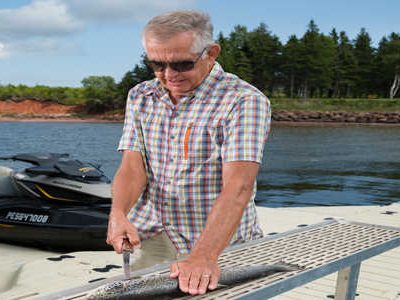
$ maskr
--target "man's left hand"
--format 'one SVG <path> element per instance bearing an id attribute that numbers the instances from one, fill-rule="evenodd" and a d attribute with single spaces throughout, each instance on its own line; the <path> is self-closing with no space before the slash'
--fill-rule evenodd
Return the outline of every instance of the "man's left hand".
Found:
<path id="1" fill-rule="evenodd" d="M 188 258 L 182 261 L 177 262 L 173 263 L 170 267 L 170 274 L 171 278 L 178 278 L 179 283 L 179 287 L 182 292 L 189 293 L 192 295 L 202 294 L 206 293 L 207 289 L 211 290 L 216 289 L 220 275 L 220 269 L 216 260 L 209 259 L 205 257 L 189 256 Z"/>

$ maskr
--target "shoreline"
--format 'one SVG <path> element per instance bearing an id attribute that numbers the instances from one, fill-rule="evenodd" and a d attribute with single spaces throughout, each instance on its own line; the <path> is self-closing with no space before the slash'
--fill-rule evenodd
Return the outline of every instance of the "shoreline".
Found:
<path id="1" fill-rule="evenodd" d="M 1 116 L 0 114 L 0 122 L 45 122 L 52 123 L 50 122 L 61 123 L 63 122 L 68 123 L 123 123 L 124 119 L 112 119 L 97 117 L 89 117 L 85 118 L 70 116 L 55 117 L 43 116 L 35 116 L 25 117 L 23 116 L 17 117 Z"/>
<path id="2" fill-rule="evenodd" d="M 272 123 L 284 126 L 383 126 L 396 127 L 400 126 L 400 112 L 356 112 L 334 111 L 278 111 L 272 112 Z M 93 115 L 79 115 L 69 112 L 59 113 L 54 113 L 42 111 L 38 111 L 33 113 L 5 114 L 0 112 L 0 122 L 54 122 L 77 123 L 124 123 L 124 114 L 118 113 L 109 113 Z"/>
<path id="3" fill-rule="evenodd" d="M 21 116 L 17 117 L 3 116 L 0 115 L 0 123 L 5 122 L 25 122 L 27 123 L 32 122 L 55 123 L 123 123 L 125 119 L 121 118 L 88 117 L 86 118 L 79 117 L 69 116 L 56 117 L 54 116 L 31 116 L 27 117 Z M 284 120 L 278 120 L 272 119 L 271 123 L 276 126 L 299 127 L 355 127 L 353 126 L 362 127 L 400 127 L 400 123 L 393 123 L 371 122 L 358 122 L 336 121 L 325 121 L 315 120 L 311 121 L 301 120 L 294 120 L 290 121 Z"/>

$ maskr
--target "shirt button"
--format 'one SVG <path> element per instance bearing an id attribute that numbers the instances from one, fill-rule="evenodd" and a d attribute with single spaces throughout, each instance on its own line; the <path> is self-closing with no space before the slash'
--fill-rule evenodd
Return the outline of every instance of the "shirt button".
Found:
<path id="1" fill-rule="evenodd" d="M 171 139 L 175 139 L 175 135 L 171 135 L 170 139 L 171 137 Z"/>

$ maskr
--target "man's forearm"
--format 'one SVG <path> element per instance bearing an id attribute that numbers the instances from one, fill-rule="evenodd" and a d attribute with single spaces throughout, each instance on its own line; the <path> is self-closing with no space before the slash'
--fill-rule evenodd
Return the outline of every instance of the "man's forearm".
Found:
<path id="1" fill-rule="evenodd" d="M 243 212 L 247 205 L 252 194 L 253 187 L 246 186 L 237 186 L 231 188 L 227 187 L 220 195 L 216 201 L 209 216 L 204 230 L 192 251 L 192 255 L 198 255 L 205 256 L 216 261 L 220 254 L 229 243 L 241 220 Z"/>
<path id="2" fill-rule="evenodd" d="M 229 243 L 241 220 L 245 208 L 246 208 L 253 193 L 254 184 L 259 168 L 259 164 L 254 162 L 239 161 L 224 164 L 222 177 L 223 181 L 223 188 L 212 209 L 207 219 L 206 225 L 199 239 L 191 252 L 191 255 L 199 255 L 211 259 L 216 260 L 220 254 Z"/>
<path id="3" fill-rule="evenodd" d="M 112 184 L 112 206 L 111 213 L 122 213 L 126 216 L 129 211 L 136 202 L 145 189 L 147 181 L 145 170 L 139 153 L 125 153 L 121 165 L 117 171 Z"/>
<path id="4" fill-rule="evenodd" d="M 143 192 L 144 186 L 133 181 L 128 183 L 122 174 L 117 173 L 113 182 L 112 187 L 112 212 L 121 212 L 125 215 L 127 215 L 129 211 Z"/>

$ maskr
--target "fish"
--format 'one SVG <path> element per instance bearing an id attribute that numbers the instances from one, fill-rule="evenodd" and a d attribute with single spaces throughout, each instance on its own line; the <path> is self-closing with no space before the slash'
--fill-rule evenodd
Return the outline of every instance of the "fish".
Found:
<path id="1" fill-rule="evenodd" d="M 181 295 L 179 296 L 189 295 L 180 291 L 177 278 L 170 278 L 168 273 L 159 275 L 136 277 L 126 280 L 120 280 L 108 283 L 99 287 L 87 294 L 84 299 L 89 300 L 102 300 L 125 299 L 170 299 L 166 295 Z M 280 262 L 275 264 L 264 264 L 240 266 L 223 269 L 218 284 L 218 288 L 230 286 L 270 275 L 279 272 L 286 272 L 299 270 L 302 268 L 297 265 Z"/>

